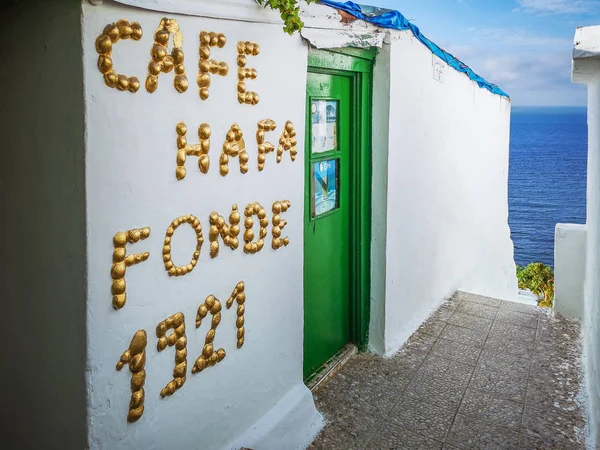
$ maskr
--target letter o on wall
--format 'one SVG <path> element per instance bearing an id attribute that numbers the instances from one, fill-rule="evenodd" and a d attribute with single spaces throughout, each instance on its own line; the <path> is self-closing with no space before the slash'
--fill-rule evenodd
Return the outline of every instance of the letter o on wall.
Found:
<path id="1" fill-rule="evenodd" d="M 184 216 L 180 216 L 171 223 L 167 229 L 163 249 L 163 259 L 165 268 L 170 276 L 182 276 L 192 271 L 198 262 L 202 245 L 204 241 L 200 221 L 197 217 L 188 214 Z M 171 253 L 171 239 L 176 229 L 183 223 L 187 223 L 190 224 L 196 233 L 197 243 L 193 256 L 189 264 L 185 266 L 177 266 L 173 263 Z"/>

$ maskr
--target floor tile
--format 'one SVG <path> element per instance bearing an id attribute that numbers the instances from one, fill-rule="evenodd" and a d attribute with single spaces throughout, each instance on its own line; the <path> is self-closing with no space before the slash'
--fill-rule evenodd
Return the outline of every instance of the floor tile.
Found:
<path id="1" fill-rule="evenodd" d="M 428 354 L 428 351 L 416 351 L 414 350 L 406 349 L 401 351 L 392 358 L 389 359 L 391 365 L 395 365 L 398 369 L 407 372 L 416 372 Z"/>
<path id="2" fill-rule="evenodd" d="M 417 331 L 417 333 L 421 333 L 434 336 L 435 337 L 439 336 L 446 325 L 446 322 L 439 321 L 430 319 L 429 318 L 426 322 L 421 325 Z"/>
<path id="3" fill-rule="evenodd" d="M 466 392 L 460 407 L 459 413 L 477 420 L 498 426 L 514 429 L 518 429 L 521 425 L 524 406 L 523 404 L 500 398 L 469 388 Z"/>
<path id="4" fill-rule="evenodd" d="M 446 302 L 441 305 L 441 307 L 433 313 L 430 317 L 431 320 L 442 321 L 447 321 L 448 319 L 453 313 L 461 302 L 460 303 L 454 302 Z"/>
<path id="5" fill-rule="evenodd" d="M 472 302 L 494 307 L 497 308 L 501 305 L 502 301 L 498 299 L 478 295 L 470 293 L 463 293 L 463 300 L 466 300 Z"/>
<path id="6" fill-rule="evenodd" d="M 500 309 L 496 317 L 497 321 L 507 322 L 515 325 L 532 328 L 536 329 L 538 324 L 538 317 L 536 316 L 525 314 L 521 312 L 503 309 Z"/>
<path id="7" fill-rule="evenodd" d="M 519 446 L 519 450 L 585 450 L 585 445 L 581 443 L 569 442 L 565 442 L 561 439 L 557 440 L 553 440 L 552 438 L 546 438 L 548 439 L 534 437 L 528 430 L 523 430 L 520 435 Z"/>
<path id="8" fill-rule="evenodd" d="M 574 357 L 559 357 L 555 355 L 550 355 L 542 353 L 536 353 L 531 364 L 531 369 L 530 373 L 532 378 L 554 385 L 579 385 L 581 381 L 582 371 L 581 363 L 579 359 L 575 360 Z"/>
<path id="9" fill-rule="evenodd" d="M 446 339 L 438 339 L 430 350 L 430 355 L 443 357 L 467 364 L 475 366 L 482 350 L 480 346 L 475 346 L 470 344 L 462 343 Z"/>
<path id="10" fill-rule="evenodd" d="M 431 355 L 430 354 L 424 361 L 415 376 L 415 379 L 436 380 L 442 378 L 457 383 L 464 384 L 465 388 L 472 374 L 475 367 L 456 361 Z"/>
<path id="11" fill-rule="evenodd" d="M 502 311 L 512 311 L 520 313 L 525 314 L 536 316 L 541 316 L 546 314 L 546 310 L 542 308 L 536 306 L 528 305 L 516 302 L 502 301 L 498 308 Z"/>
<path id="12" fill-rule="evenodd" d="M 463 300 L 456 309 L 456 311 L 463 313 L 482 317 L 490 319 L 495 319 L 498 309 L 490 306 L 465 300 Z"/>
<path id="13" fill-rule="evenodd" d="M 452 324 L 448 324 L 444 329 L 440 335 L 440 339 L 441 338 L 447 339 L 462 343 L 474 345 L 483 346 L 486 338 L 487 332 L 484 332 L 461 327 Z"/>
<path id="14" fill-rule="evenodd" d="M 457 447 L 461 449 L 469 450 L 471 449 L 502 450 L 517 449 L 519 440 L 519 434 L 513 430 L 501 427 L 489 425 L 489 424 L 475 420 L 459 413 L 456 417 L 449 433 L 446 439 L 446 443 Z"/>
<path id="15" fill-rule="evenodd" d="M 410 430 L 418 432 L 432 439 L 443 441 L 450 427 L 452 421 L 453 413 L 438 406 L 420 401 L 416 401 L 409 398 L 404 398 L 397 407 L 393 410 L 388 422 L 397 426 L 401 426 Z"/>
<path id="16" fill-rule="evenodd" d="M 542 410 L 526 405 L 523 416 L 523 427 L 526 431 L 528 436 L 553 442 L 562 443 L 567 446 L 573 444 L 582 443 L 581 436 L 584 430 L 585 423 L 580 414 L 558 414 L 555 410 L 549 409 Z"/>
<path id="17" fill-rule="evenodd" d="M 504 372 L 512 372 L 516 375 L 522 377 L 526 377 L 529 375 L 531 364 L 531 355 L 529 352 L 523 353 L 509 353 L 496 351 L 494 345 L 486 343 L 486 347 L 482 351 L 477 366 L 491 370 L 496 370 Z"/>
<path id="18" fill-rule="evenodd" d="M 484 332 L 488 332 L 491 327 L 493 322 L 492 319 L 488 319 L 486 318 L 463 313 L 458 311 L 455 311 L 452 316 L 448 319 L 448 323 L 466 328 L 472 329 Z"/>
<path id="19" fill-rule="evenodd" d="M 428 378 L 417 378 L 413 379 L 404 392 L 404 396 L 416 401 L 421 401 L 430 403 L 452 411 L 457 411 L 468 385 L 468 380 L 461 382 L 441 376 L 434 379 Z"/>
<path id="20" fill-rule="evenodd" d="M 375 374 L 366 372 L 361 374 L 354 374 L 346 379 L 346 384 L 343 388 L 339 389 L 335 402 L 337 407 L 336 411 L 340 411 L 347 408 L 358 411 L 366 416 L 376 419 L 386 418 L 393 407 L 399 402 L 404 389 L 398 390 L 394 389 L 392 383 L 388 380 L 382 378 Z"/>
<path id="21" fill-rule="evenodd" d="M 490 330 L 488 339 L 495 339 L 515 341 L 520 341 L 533 347 L 535 343 L 536 329 L 511 323 L 501 321 L 497 318 Z"/>
<path id="22" fill-rule="evenodd" d="M 497 397 L 523 403 L 525 399 L 527 387 L 527 377 L 518 377 L 515 373 L 480 367 L 477 367 L 470 382 L 469 387 Z"/>
<path id="23" fill-rule="evenodd" d="M 410 430 L 395 421 L 391 421 L 385 423 L 366 446 L 367 450 L 386 450 L 390 449 L 399 450 L 441 450 L 443 443 L 432 439 L 421 434 Z"/>
<path id="24" fill-rule="evenodd" d="M 313 443 L 311 448 L 327 450 L 332 449 L 358 449 L 363 448 L 372 437 L 376 430 L 377 421 L 373 418 L 356 409 L 346 407 L 339 408 L 336 412 L 324 415 L 327 425 Z"/>
<path id="25" fill-rule="evenodd" d="M 572 384 L 555 386 L 542 380 L 530 379 L 528 384 L 526 400 L 526 404 L 538 409 L 545 410 L 554 409 L 557 413 L 564 414 L 572 414 L 582 410 L 582 406 L 578 400 L 580 393 L 582 387 L 578 384 Z"/>
<path id="26" fill-rule="evenodd" d="M 420 333 L 415 333 L 406 342 L 401 349 L 401 351 L 408 352 L 410 351 L 422 353 L 424 352 L 428 352 L 433 345 L 437 339 L 437 337 L 428 334 Z"/>
<path id="27" fill-rule="evenodd" d="M 504 354 L 525 357 L 530 359 L 533 358 L 535 351 L 535 346 L 531 343 L 527 343 L 523 341 L 515 341 L 496 339 L 491 339 L 485 342 L 483 351 L 487 353 Z"/>

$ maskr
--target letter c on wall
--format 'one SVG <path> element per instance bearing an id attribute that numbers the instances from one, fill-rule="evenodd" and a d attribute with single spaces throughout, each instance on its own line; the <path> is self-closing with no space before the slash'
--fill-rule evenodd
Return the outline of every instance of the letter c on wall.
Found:
<path id="1" fill-rule="evenodd" d="M 137 41 L 141 39 L 143 32 L 140 24 L 136 22 L 130 24 L 127 20 L 121 20 L 116 23 L 108 24 L 96 40 L 96 50 L 98 54 L 98 68 L 104 77 L 105 84 L 120 91 L 128 91 L 132 93 L 137 92 L 140 86 L 140 80 L 136 77 L 131 77 L 121 74 L 117 74 L 114 69 L 111 56 L 113 47 L 120 39 L 132 39 Z"/>

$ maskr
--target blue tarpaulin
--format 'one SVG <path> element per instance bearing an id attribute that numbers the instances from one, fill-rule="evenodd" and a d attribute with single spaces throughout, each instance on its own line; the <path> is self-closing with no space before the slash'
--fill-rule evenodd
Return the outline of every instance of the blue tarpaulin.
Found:
<path id="1" fill-rule="evenodd" d="M 438 46 L 423 35 L 421 33 L 418 27 L 410 22 L 398 11 L 375 7 L 359 5 L 351 1 L 343 3 L 329 0 L 320 0 L 320 3 L 346 12 L 360 19 L 380 27 L 401 30 L 410 30 L 416 38 L 434 54 L 444 61 L 451 67 L 458 71 L 466 74 L 469 78 L 477 83 L 479 87 L 484 88 L 491 92 L 508 98 L 509 96 L 495 84 L 490 83 L 475 73 L 465 64 Z"/>

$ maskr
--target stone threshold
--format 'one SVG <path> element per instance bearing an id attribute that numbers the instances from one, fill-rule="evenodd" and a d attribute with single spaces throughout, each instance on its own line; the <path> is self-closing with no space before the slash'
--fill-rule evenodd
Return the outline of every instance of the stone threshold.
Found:
<path id="1" fill-rule="evenodd" d="M 314 392 L 322 385 L 337 374 L 341 369 L 351 358 L 353 356 L 357 354 L 357 348 L 354 344 L 350 343 L 345 346 L 335 355 L 320 367 L 313 375 L 309 377 L 305 383 L 310 390 Z"/>

